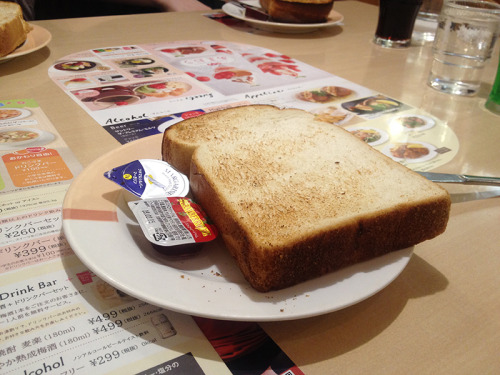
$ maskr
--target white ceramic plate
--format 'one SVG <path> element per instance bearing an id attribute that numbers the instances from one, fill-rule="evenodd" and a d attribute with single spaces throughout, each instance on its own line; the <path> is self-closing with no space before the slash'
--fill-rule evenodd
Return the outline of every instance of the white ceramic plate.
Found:
<path id="1" fill-rule="evenodd" d="M 381 290 L 394 280 L 406 266 L 411 257 L 413 248 L 401 250 L 280 291 L 260 293 L 251 288 L 220 241 L 207 244 L 195 257 L 171 259 L 156 252 L 144 237 L 140 228 L 126 204 L 126 194 L 117 185 L 102 176 L 105 171 L 128 162 L 135 158 L 160 158 L 161 140 L 160 134 L 127 144 L 99 158 L 90 165 L 77 177 L 68 190 L 63 206 L 63 227 L 66 238 L 81 261 L 106 282 L 129 295 L 161 307 L 186 314 L 226 320 L 259 321 L 291 320 L 319 315 L 344 308 L 366 299 Z"/>
<path id="2" fill-rule="evenodd" d="M 9 54 L 0 58 L 0 63 L 5 62 L 12 59 L 16 57 L 22 56 L 36 51 L 46 46 L 50 42 L 52 37 L 50 32 L 44 28 L 38 25 L 30 24 L 33 28 L 28 34 L 25 42 L 19 47 L 15 50 Z"/>
<path id="3" fill-rule="evenodd" d="M 244 21 L 251 25 L 254 28 L 266 31 L 282 33 L 306 33 L 315 31 L 322 28 L 326 28 L 341 24 L 344 18 L 342 15 L 334 10 L 332 10 L 328 18 L 328 21 L 323 23 L 305 24 L 299 24 L 285 23 L 266 21 L 259 20 L 245 16 L 245 12 L 242 8 L 230 3 L 227 3 L 222 6 L 222 10 L 227 14 L 233 17 Z M 247 4 L 259 7 L 259 1 L 246 1 Z"/>

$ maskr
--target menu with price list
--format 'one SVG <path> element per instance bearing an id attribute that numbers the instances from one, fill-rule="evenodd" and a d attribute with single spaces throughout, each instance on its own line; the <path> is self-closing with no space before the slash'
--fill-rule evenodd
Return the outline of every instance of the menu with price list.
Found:
<path id="1" fill-rule="evenodd" d="M 69 246 L 62 231 L 61 207 L 66 190 L 82 168 L 36 101 L 29 99 L 0 101 L 0 341 L 0 373 L 30 375 L 53 374 L 63 375 L 78 374 L 115 374 L 132 373 L 148 375 L 171 374 L 232 374 L 230 361 L 235 358 L 233 340 L 227 338 L 228 326 L 234 339 L 240 342 L 248 341 L 247 349 L 273 349 L 273 355 L 265 365 L 270 368 L 279 359 L 281 372 L 298 375 L 302 373 L 257 323 L 222 322 L 188 316 L 163 309 L 131 297 L 101 280 L 78 259 Z M 225 342 L 220 342 L 221 330 L 225 331 Z M 253 373 L 261 374 L 262 363 Z M 239 355 L 238 361 L 245 361 L 245 355 Z"/>

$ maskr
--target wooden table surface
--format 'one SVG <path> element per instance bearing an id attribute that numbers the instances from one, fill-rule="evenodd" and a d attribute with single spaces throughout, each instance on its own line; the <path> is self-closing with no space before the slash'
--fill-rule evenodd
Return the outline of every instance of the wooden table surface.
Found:
<path id="1" fill-rule="evenodd" d="M 356 305 L 325 315 L 301 320 L 261 323 L 264 328 L 306 374 L 500 374 L 500 271 L 500 198 L 487 198 L 500 195 L 500 189 L 468 186 L 446 185 L 453 198 L 452 213 L 447 231 L 436 239 L 418 245 L 408 266 L 396 280 L 379 293 Z M 121 145 L 52 82 L 47 73 L 49 67 L 55 60 L 75 52 L 100 47 L 182 40 L 223 40 L 250 44 L 276 50 L 309 64 L 427 111 L 445 122 L 458 135 L 460 146 L 458 153 L 452 161 L 440 167 L 439 171 L 500 176 L 500 117 L 487 111 L 483 107 L 495 76 L 498 59 L 498 45 L 483 74 L 483 82 L 479 95 L 475 97 L 458 97 L 439 93 L 425 85 L 430 63 L 430 44 L 414 45 L 407 49 L 397 50 L 380 48 L 372 43 L 378 12 L 377 7 L 354 1 L 335 2 L 335 9 L 345 17 L 343 25 L 307 34 L 280 34 L 239 31 L 209 19 L 197 12 L 53 20 L 34 22 L 50 31 L 53 38 L 49 46 L 29 55 L 0 64 L 0 99 L 32 98 L 37 101 L 81 163 L 85 166 L 101 155 Z"/>

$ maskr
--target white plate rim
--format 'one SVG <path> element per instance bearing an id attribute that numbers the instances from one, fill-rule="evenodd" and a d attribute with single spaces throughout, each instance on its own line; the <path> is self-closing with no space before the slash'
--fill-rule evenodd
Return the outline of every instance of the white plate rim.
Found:
<path id="1" fill-rule="evenodd" d="M 119 220 L 115 222 L 104 222 L 63 218 L 63 229 L 70 246 L 83 263 L 99 277 L 121 291 L 151 304 L 182 313 L 210 318 L 240 321 L 275 321 L 292 320 L 316 316 L 339 310 L 365 300 L 386 287 L 404 270 L 413 253 L 413 247 L 394 252 L 283 290 L 266 293 L 256 292 L 244 281 L 236 265 L 218 243 L 211 243 L 208 248 L 204 248 L 196 261 L 188 260 L 166 261 L 154 251 L 143 247 L 134 240 L 134 231 L 140 232 L 138 225 L 130 222 L 130 214 L 119 207 L 127 207 L 122 191 L 118 190 L 114 200 Z M 77 186 L 87 183 L 89 174 L 100 175 L 108 166 L 101 165 L 111 154 L 119 153 L 126 158 L 134 148 L 153 138 L 161 138 L 161 134 L 126 144 L 94 161 L 74 180 L 67 193 L 63 205 L 63 212 L 72 206 L 68 202 Z M 193 262 L 207 263 L 207 259 L 216 265 L 203 269 L 194 270 Z M 229 277 L 225 278 L 224 266 L 229 272 Z M 192 270 L 179 269 L 181 265 Z M 107 194 L 108 201 L 111 195 Z"/>
<path id="2" fill-rule="evenodd" d="M 50 32 L 46 29 L 38 25 L 34 24 L 29 24 L 34 28 L 28 33 L 26 41 L 22 45 L 12 52 L 6 56 L 0 57 L 0 62 L 5 62 L 11 59 L 32 53 L 44 47 L 50 43 L 52 36 Z M 26 48 L 25 45 L 30 43 L 36 43 L 32 48 Z M 36 42 L 39 37 L 38 43 Z"/>

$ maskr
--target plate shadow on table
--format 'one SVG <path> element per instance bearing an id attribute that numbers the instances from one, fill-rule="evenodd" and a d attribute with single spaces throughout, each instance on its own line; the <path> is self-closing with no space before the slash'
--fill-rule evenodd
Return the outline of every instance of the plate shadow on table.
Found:
<path id="1" fill-rule="evenodd" d="M 0 73 L 0 77 L 21 72 L 32 68 L 36 66 L 41 64 L 50 58 L 51 54 L 49 47 L 45 46 L 37 51 L 24 55 L 15 57 L 11 59 L 3 61 L 0 61 L 0 68 L 3 73 Z"/>
<path id="2" fill-rule="evenodd" d="M 262 327 L 276 340 L 280 342 L 283 349 L 301 366 L 325 361 L 356 349 L 374 338 L 381 333 L 394 322 L 410 300 L 437 294 L 447 288 L 449 282 L 444 275 L 418 255 L 413 254 L 412 258 L 404 271 L 387 287 L 373 296 L 359 303 L 341 310 L 315 317 L 303 319 L 298 321 L 288 321 L 268 323 L 261 323 Z M 301 343 L 300 347 L 296 346 L 297 341 Z M 314 350 L 305 350 L 305 348 L 314 348 Z"/>
<path id="3" fill-rule="evenodd" d="M 312 40 L 317 39 L 333 37 L 342 33 L 343 33 L 343 27 L 340 25 L 336 25 L 326 28 L 316 30 L 311 32 L 303 33 L 288 33 L 276 32 L 254 28 L 245 25 L 243 26 L 232 26 L 226 25 L 231 32 L 231 37 L 234 38 L 234 32 L 241 32 L 249 34 L 253 34 L 264 37 L 268 36 L 272 36 L 273 38 L 288 39 L 308 39 Z"/>

